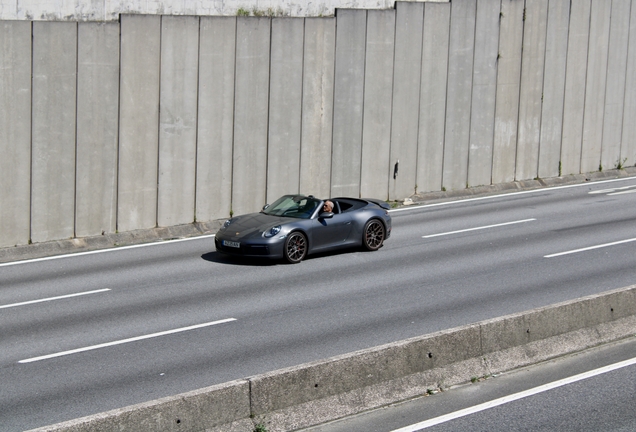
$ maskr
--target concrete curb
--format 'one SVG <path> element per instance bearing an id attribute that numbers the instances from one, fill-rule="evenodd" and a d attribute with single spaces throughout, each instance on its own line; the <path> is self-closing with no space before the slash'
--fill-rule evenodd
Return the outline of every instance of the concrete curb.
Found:
<path id="1" fill-rule="evenodd" d="M 197 222 L 189 224 L 167 227 L 161 227 L 118 233 L 105 234 L 98 236 L 68 239 L 25 245 L 19 245 L 12 247 L 0 248 L 0 263 L 4 263 L 52 256 L 105 249 L 122 246 L 164 241 L 173 239 L 194 237 L 216 233 L 224 220 L 215 220 L 206 222 Z M 474 196 L 489 195 L 563 185 L 578 184 L 587 182 L 636 176 L 636 167 L 628 167 L 620 170 L 613 170 L 545 179 L 521 181 L 449 191 L 445 191 L 416 194 L 408 198 L 412 204 L 421 204 Z"/>
<path id="2" fill-rule="evenodd" d="M 500 373 L 627 337 L 636 337 L 636 284 L 628 287 L 460 327 L 268 373 L 176 396 L 33 430 L 64 432 L 117 430 L 122 431 L 214 431 L 253 432 L 256 424 L 261 424 L 270 432 L 291 431 L 315 425 L 425 394 L 430 390 L 468 382 L 473 378 Z"/>

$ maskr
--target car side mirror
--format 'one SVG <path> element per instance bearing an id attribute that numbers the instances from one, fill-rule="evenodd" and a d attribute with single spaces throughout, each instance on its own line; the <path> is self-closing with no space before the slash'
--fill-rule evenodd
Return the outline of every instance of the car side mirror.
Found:
<path id="1" fill-rule="evenodd" d="M 263 211 L 267 209 L 270 205 L 269 204 L 265 204 L 262 209 Z"/>
<path id="2" fill-rule="evenodd" d="M 334 215 L 334 213 L 330 212 L 322 212 L 319 214 L 319 218 L 323 219 L 332 218 Z"/>

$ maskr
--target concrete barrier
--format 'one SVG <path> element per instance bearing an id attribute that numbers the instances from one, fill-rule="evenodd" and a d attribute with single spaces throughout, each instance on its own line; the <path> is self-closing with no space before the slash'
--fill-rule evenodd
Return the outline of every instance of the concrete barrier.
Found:
<path id="1" fill-rule="evenodd" d="M 469 381 L 473 378 L 503 372 L 578 351 L 626 337 L 636 337 L 636 284 L 628 287 L 443 331 L 280 370 L 187 393 L 33 430 L 62 432 L 115 430 L 124 431 L 173 431 L 188 430 L 252 432 L 256 425 L 263 425 L 268 432 L 296 430 L 425 394 L 429 389 L 444 388 Z"/>

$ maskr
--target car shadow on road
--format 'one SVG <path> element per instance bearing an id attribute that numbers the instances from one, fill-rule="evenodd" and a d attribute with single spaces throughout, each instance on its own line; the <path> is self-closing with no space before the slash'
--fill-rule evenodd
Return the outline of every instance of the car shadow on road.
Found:
<path id="1" fill-rule="evenodd" d="M 264 267 L 277 265 L 282 263 L 282 261 L 263 258 L 258 258 L 236 257 L 222 254 L 213 250 L 200 256 L 205 261 L 228 265 Z"/>

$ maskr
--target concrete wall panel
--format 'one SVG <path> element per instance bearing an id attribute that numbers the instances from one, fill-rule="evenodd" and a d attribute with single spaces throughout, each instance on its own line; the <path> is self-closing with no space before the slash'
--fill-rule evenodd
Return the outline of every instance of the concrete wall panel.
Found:
<path id="1" fill-rule="evenodd" d="M 361 10 L 338 10 L 337 15 L 336 43 L 335 58 L 333 138 L 331 184 L 331 196 L 347 196 L 358 197 L 360 193 L 360 186 L 362 131 L 366 34 L 367 11 Z"/>
<path id="2" fill-rule="evenodd" d="M 77 118 L 77 158 L 76 227 L 76 236 L 98 235 L 116 232 L 118 124 L 119 106 L 119 25 L 115 23 L 79 23 L 78 28 L 78 79 Z"/>
<path id="3" fill-rule="evenodd" d="M 636 122 L 632 119 L 636 119 L 636 0 L 631 0 L 631 7 L 629 31 L 628 53 L 626 74 L 625 97 L 623 116 L 623 124 L 621 148 L 621 162 L 625 161 L 622 165 L 631 166 L 636 165 Z"/>
<path id="4" fill-rule="evenodd" d="M 237 37 L 234 138 L 232 208 L 234 214 L 239 214 L 257 211 L 265 204 L 267 176 L 266 160 L 267 156 L 268 120 L 270 49 L 270 36 L 271 18 L 238 17 L 237 22 Z"/>
<path id="5" fill-rule="evenodd" d="M 623 117 L 628 51 L 630 4 L 631 0 L 613 0 L 611 8 L 610 33 L 609 40 L 607 78 L 607 84 L 605 97 L 604 116 L 602 129 L 603 133 L 602 140 L 601 165 L 605 168 L 615 168 L 622 162 L 621 153 L 621 137 L 623 126 Z"/>
<path id="6" fill-rule="evenodd" d="M 571 3 L 570 26 L 568 37 L 568 47 L 565 88 L 561 159 L 563 175 L 581 173 L 581 152 L 583 128 L 583 121 L 586 83 L 587 61 L 590 21 L 590 14 L 591 4 L 590 0 L 582 0 Z"/>
<path id="7" fill-rule="evenodd" d="M 499 40 L 499 30 L 500 0 L 478 0 L 476 20 L 474 65 L 473 72 L 471 117 L 470 126 L 470 142 L 468 164 L 468 178 L 467 182 L 469 186 L 487 185 L 491 183 L 494 136 L 494 122 L 496 93 L 497 59 Z"/>
<path id="8" fill-rule="evenodd" d="M 448 64 L 448 55 L 450 24 L 450 3 L 425 3 L 423 37 L 419 130 L 417 164 L 417 179 L 418 191 L 436 191 L 442 189 L 442 168 L 443 164 Z"/>
<path id="9" fill-rule="evenodd" d="M 500 24 L 500 39 L 499 46 L 495 130 L 492 183 L 511 182 L 515 177 L 515 173 L 518 121 L 521 66 L 521 59 L 523 36 L 523 25 L 524 1 L 516 0 L 502 1 Z"/>
<path id="10" fill-rule="evenodd" d="M 386 120 L 391 118 L 395 30 L 395 9 L 384 11 L 368 11 L 368 20 L 365 77 L 363 137 L 362 143 L 361 196 L 385 199 L 389 196 L 387 174 L 390 169 L 391 123 Z"/>
<path id="11" fill-rule="evenodd" d="M 77 23 L 35 22 L 33 29 L 32 173 L 32 199 L 31 238 L 33 242 L 37 242 L 74 237 L 75 196 L 76 100 Z"/>
<path id="12" fill-rule="evenodd" d="M 160 44 L 161 24 L 161 17 L 127 15 L 121 17 L 121 61 L 120 84 L 119 175 L 118 186 L 118 213 L 117 224 L 119 232 L 137 229 L 155 227 L 157 223 L 157 187 L 159 116 Z"/>
<path id="13" fill-rule="evenodd" d="M 477 0 L 452 1 L 451 8 L 448 85 L 447 98 L 446 127 L 443 168 L 443 187 L 447 189 L 462 189 L 466 187 L 467 178 L 470 131 L 470 111 L 472 96 L 472 84 Z"/>
<path id="14" fill-rule="evenodd" d="M 231 209 L 233 125 L 234 105 L 234 82 L 236 35 L 236 18 L 202 17 L 200 25 L 199 84 L 197 157 L 196 204 L 196 220 L 206 221 L 228 217 Z"/>
<path id="15" fill-rule="evenodd" d="M 547 29 L 544 77 L 542 99 L 543 103 L 541 123 L 538 176 L 542 178 L 558 176 L 561 156 L 561 137 L 562 133 L 565 78 L 570 6 L 570 0 L 549 0 L 548 8 Z"/>
<path id="16" fill-rule="evenodd" d="M 392 167 L 400 160 L 398 175 L 390 180 L 390 199 L 398 199 L 416 193 L 416 172 L 420 94 L 422 39 L 423 31 L 424 3 L 398 2 L 396 18 L 393 100 L 391 123 L 391 145 L 390 162 Z"/>
<path id="17" fill-rule="evenodd" d="M 0 247 L 11 246 L 28 243 L 30 232 L 31 148 L 31 92 L 32 26 L 30 22 L 9 21 L 11 22 L 0 22 L 0 155 L 0 224 Z"/>
<path id="18" fill-rule="evenodd" d="M 589 45 L 586 82 L 582 148 L 581 161 L 581 172 L 589 172 L 602 169 L 601 161 L 601 153 L 607 72 L 610 22 L 612 2 L 601 0 L 592 0 L 591 15 L 595 18 L 590 21 L 590 41 Z"/>
<path id="19" fill-rule="evenodd" d="M 267 202 L 272 202 L 284 194 L 298 193 L 300 186 L 300 159 L 303 62 L 304 30 L 304 20 L 296 18 L 280 18 L 272 21 L 271 65 L 270 72 L 269 132 L 267 166 Z"/>
<path id="20" fill-rule="evenodd" d="M 546 35 L 548 12 L 548 0 L 535 0 L 526 4 L 524 27 L 522 67 L 521 75 L 519 116 L 515 179 L 519 180 L 534 179 L 538 174 L 540 133 L 545 59 Z"/>
<path id="21" fill-rule="evenodd" d="M 306 18 L 305 22 L 303 83 L 301 149 L 300 192 L 306 194 L 312 194 L 319 197 L 326 197 L 330 195 L 332 140 L 335 45 L 335 18 Z"/>
<path id="22" fill-rule="evenodd" d="M 168 16 L 162 18 L 160 102 L 159 159 L 158 194 L 158 226 L 170 226 L 193 222 L 194 218 L 196 150 L 197 140 L 197 103 L 198 87 L 199 21 L 198 17 L 182 17 Z"/>

